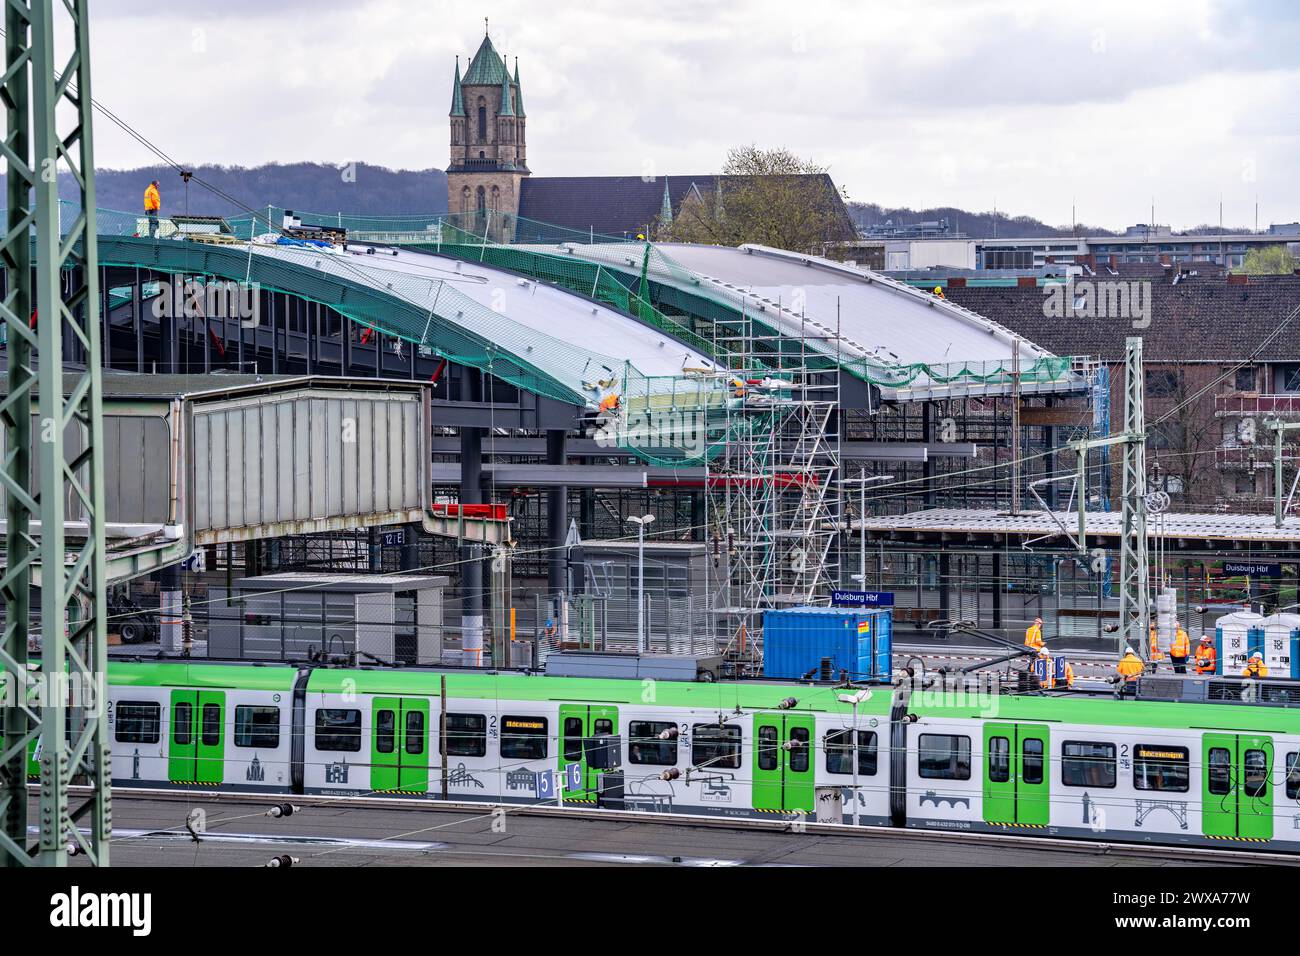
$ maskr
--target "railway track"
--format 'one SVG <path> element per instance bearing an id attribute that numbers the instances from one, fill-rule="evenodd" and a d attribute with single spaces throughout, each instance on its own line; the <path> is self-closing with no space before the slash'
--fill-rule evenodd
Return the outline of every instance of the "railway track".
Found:
<path id="1" fill-rule="evenodd" d="M 333 810 L 357 809 L 401 813 L 432 813 L 451 816 L 469 813 L 477 820 L 503 810 L 509 815 L 541 818 L 741 832 L 794 833 L 848 840 L 881 841 L 903 845 L 929 844 L 938 847 L 975 847 L 986 851 L 1010 850 L 1110 858 L 1140 863 L 1168 862 L 1207 865 L 1235 865 L 1300 866 L 1300 854 L 1282 852 L 1140 844 L 1127 842 L 970 832 L 804 822 L 787 819 L 712 818 L 682 814 L 572 808 L 549 805 L 522 805 L 391 797 L 287 796 L 267 794 L 140 788 L 114 788 L 114 800 L 120 802 L 145 801 L 193 804 L 197 802 L 264 807 L 290 803 L 301 811 L 327 808 Z M 186 831 L 175 826 L 157 831 L 159 835 Z M 89 794 L 89 788 L 72 787 L 71 792 Z"/>

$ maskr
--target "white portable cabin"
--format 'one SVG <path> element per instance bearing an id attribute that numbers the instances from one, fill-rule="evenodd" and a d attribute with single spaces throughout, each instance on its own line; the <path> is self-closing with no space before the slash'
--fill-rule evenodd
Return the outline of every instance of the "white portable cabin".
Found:
<path id="1" fill-rule="evenodd" d="M 1216 623 L 1216 645 L 1218 657 L 1219 675 L 1239 675 L 1254 649 L 1259 649 L 1263 639 L 1264 616 L 1251 611 L 1236 611 L 1220 617 Z"/>
<path id="2" fill-rule="evenodd" d="M 1277 613 L 1264 618 L 1261 622 L 1263 630 L 1263 643 L 1262 652 L 1271 677 L 1300 677 L 1296 652 L 1300 641 L 1300 614 L 1292 613 Z"/>

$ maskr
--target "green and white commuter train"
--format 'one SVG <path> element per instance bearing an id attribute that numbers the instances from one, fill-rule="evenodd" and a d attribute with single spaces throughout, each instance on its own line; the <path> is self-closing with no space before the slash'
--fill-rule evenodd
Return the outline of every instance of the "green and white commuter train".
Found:
<path id="1" fill-rule="evenodd" d="M 549 799 L 548 771 L 579 783 L 560 797 L 568 803 L 645 811 L 742 817 L 778 814 L 815 818 L 840 798 L 845 823 L 855 808 L 861 824 L 1199 845 L 1249 844 L 1300 850 L 1300 711 L 1266 704 L 1186 703 L 1037 696 L 962 698 L 883 686 L 854 709 L 835 685 L 765 681 L 699 683 L 550 677 L 524 674 L 404 669 L 348 669 L 239 664 L 122 662 L 109 665 L 109 701 L 114 785 L 303 794 L 442 796 L 458 801 L 531 804 Z"/>

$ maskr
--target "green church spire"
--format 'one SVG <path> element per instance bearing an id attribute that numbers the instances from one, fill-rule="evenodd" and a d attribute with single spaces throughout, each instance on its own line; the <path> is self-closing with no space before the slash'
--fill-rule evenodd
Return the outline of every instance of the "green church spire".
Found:
<path id="1" fill-rule="evenodd" d="M 466 116 L 462 95 L 461 82 L 461 77 L 459 67 L 459 57 L 457 56 L 456 61 L 455 74 L 453 90 L 453 96 L 450 113 L 451 116 Z"/>

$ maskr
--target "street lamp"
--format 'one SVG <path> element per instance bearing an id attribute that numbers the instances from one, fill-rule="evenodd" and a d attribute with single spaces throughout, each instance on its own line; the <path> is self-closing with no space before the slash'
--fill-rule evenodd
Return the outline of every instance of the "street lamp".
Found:
<path id="1" fill-rule="evenodd" d="M 863 688 L 851 694 L 838 694 L 838 700 L 842 703 L 851 704 L 853 709 L 851 737 L 851 755 L 853 771 L 853 811 L 852 822 L 854 826 L 858 826 L 859 820 L 858 808 L 859 804 L 858 787 L 858 763 L 859 745 L 857 723 L 859 704 L 869 700 L 872 695 L 870 690 Z"/>
<path id="2" fill-rule="evenodd" d="M 630 522 L 636 524 L 638 528 L 638 611 L 637 619 L 638 635 L 638 653 L 643 653 L 645 649 L 644 594 L 644 538 L 645 528 L 655 520 L 655 516 L 650 513 L 643 516 L 633 516 L 626 518 Z"/>
<path id="3" fill-rule="evenodd" d="M 867 484 L 894 479 L 892 475 L 876 475 L 868 477 L 853 479 L 841 479 L 839 483 L 842 487 L 856 485 L 860 486 L 860 520 L 865 521 L 866 490 Z M 855 577 L 860 577 L 861 589 L 866 590 L 865 558 L 866 554 L 865 523 L 860 532 L 860 574 Z"/>

